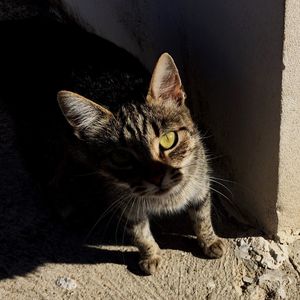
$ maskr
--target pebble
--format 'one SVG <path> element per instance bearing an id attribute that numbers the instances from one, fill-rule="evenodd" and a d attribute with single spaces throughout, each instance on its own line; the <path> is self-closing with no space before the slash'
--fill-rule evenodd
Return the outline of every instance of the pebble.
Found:
<path id="1" fill-rule="evenodd" d="M 251 284 L 253 281 L 253 279 L 247 276 L 244 276 L 242 280 L 246 283 L 247 283 Z"/>
<path id="2" fill-rule="evenodd" d="M 211 290 L 215 288 L 216 286 L 215 282 L 212 280 L 210 280 L 207 284 L 207 288 Z"/>
<path id="3" fill-rule="evenodd" d="M 55 283 L 56 283 L 56 285 L 62 288 L 70 290 L 75 289 L 77 286 L 77 284 L 75 280 L 68 277 L 65 277 L 61 276 L 59 277 L 58 277 Z"/>

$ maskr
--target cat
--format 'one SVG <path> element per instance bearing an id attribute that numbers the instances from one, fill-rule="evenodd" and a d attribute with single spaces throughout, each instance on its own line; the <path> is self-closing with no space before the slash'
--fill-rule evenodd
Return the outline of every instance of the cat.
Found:
<path id="1" fill-rule="evenodd" d="M 140 253 L 139 267 L 147 274 L 154 274 L 158 269 L 161 263 L 161 250 L 153 237 L 150 229 L 149 218 L 154 215 L 169 214 L 186 209 L 191 217 L 198 242 L 205 255 L 211 258 L 218 258 L 222 256 L 225 250 L 225 244 L 214 232 L 211 221 L 210 171 L 201 137 L 185 103 L 186 97 L 178 70 L 173 59 L 168 53 L 164 53 L 159 58 L 154 69 L 146 97 L 139 101 L 130 101 L 111 108 L 100 101 L 92 101 L 77 93 L 65 90 L 59 91 L 57 95 L 58 104 L 68 124 L 74 135 L 74 139 L 69 140 L 67 155 L 96 174 L 97 180 L 101 181 L 101 201 L 105 200 L 110 206 L 120 212 L 120 216 L 126 220 L 126 229 L 131 236 Z M 62 166 L 55 179 L 58 183 L 65 175 Z"/>

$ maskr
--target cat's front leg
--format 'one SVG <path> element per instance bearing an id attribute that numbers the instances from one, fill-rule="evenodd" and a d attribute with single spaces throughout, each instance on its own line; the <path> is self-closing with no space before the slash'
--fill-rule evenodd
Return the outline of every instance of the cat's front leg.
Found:
<path id="1" fill-rule="evenodd" d="M 150 275 L 155 273 L 159 267 L 161 262 L 160 249 L 158 245 L 155 241 L 153 237 L 151 232 L 148 218 L 131 223 L 129 230 L 132 236 L 133 240 L 135 246 L 137 246 L 140 252 L 140 257 L 139 266 L 145 273 Z"/>
<path id="2" fill-rule="evenodd" d="M 198 242 L 203 251 L 205 255 L 211 258 L 220 258 L 223 254 L 225 250 L 225 246 L 222 240 L 216 236 L 212 226 L 211 219 L 211 203 L 210 192 L 204 200 L 195 201 L 189 209 L 189 214 L 192 220 L 195 233 L 197 237 Z"/>

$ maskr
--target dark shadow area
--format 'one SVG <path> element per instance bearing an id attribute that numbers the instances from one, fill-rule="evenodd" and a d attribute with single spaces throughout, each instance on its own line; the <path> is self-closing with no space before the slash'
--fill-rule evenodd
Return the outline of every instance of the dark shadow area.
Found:
<path id="1" fill-rule="evenodd" d="M 140 98 L 145 95 L 149 80 L 149 75 L 138 61 L 123 50 L 99 38 L 67 25 L 58 24 L 46 19 L 33 18 L 29 20 L 14 22 L 0 22 L 1 47 L 0 51 L 2 59 L 0 73 L 0 233 L 0 279 L 23 275 L 48 262 L 86 264 L 105 263 L 126 264 L 131 272 L 141 275 L 137 265 L 138 253 L 115 250 L 97 249 L 86 245 L 106 245 L 128 243 L 122 225 L 118 226 L 118 221 L 109 215 L 100 222 L 90 236 L 86 239 L 90 229 L 99 217 L 100 207 L 88 207 L 91 216 L 84 211 L 75 224 L 67 226 L 56 216 L 51 201 L 45 193 L 45 187 L 54 174 L 56 166 L 63 154 L 62 136 L 66 123 L 59 110 L 56 100 L 56 93 L 62 89 L 69 89 L 92 99 L 98 100 L 107 105 L 130 98 Z M 186 214 L 153 221 L 154 234 L 163 249 L 176 249 L 190 252 L 199 257 L 203 257 L 193 236 L 190 223 Z M 109 82 L 105 87 L 93 84 L 101 79 Z M 132 80 L 136 74 L 148 81 Z M 85 81 L 77 76 L 78 72 L 85 74 Z M 76 197 L 87 197 L 86 193 Z M 84 180 L 89 181 L 87 176 Z"/>
<path id="2" fill-rule="evenodd" d="M 84 246 L 85 237 L 95 218 L 82 214 L 82 220 L 78 220 L 78 224 L 68 227 L 53 213 L 51 200 L 45 193 L 47 184 L 54 174 L 57 165 L 63 154 L 62 136 L 65 129 L 65 122 L 57 105 L 56 96 L 57 92 L 62 89 L 72 90 L 92 99 L 99 100 L 106 105 L 129 98 L 133 99 L 138 98 L 145 94 L 145 85 L 143 81 L 135 81 L 131 79 L 137 74 L 142 78 L 147 78 L 148 74 L 137 60 L 125 51 L 102 39 L 86 33 L 74 26 L 56 23 L 49 19 L 37 17 L 22 21 L 12 21 L 0 22 L 1 49 L 0 90 L 0 250 L 0 276 L 3 278 L 26 274 L 45 262 L 99 263 L 104 262 L 122 263 L 125 255 L 125 261 L 133 261 L 134 253 L 123 253 L 98 250 Z M 106 80 L 104 88 L 94 82 Z M 84 218 L 90 222 L 80 223 Z M 97 244 L 102 243 L 98 239 Z"/>

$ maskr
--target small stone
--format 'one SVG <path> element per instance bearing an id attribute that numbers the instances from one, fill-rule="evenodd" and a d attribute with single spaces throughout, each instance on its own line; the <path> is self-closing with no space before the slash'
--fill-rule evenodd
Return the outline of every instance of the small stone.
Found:
<path id="1" fill-rule="evenodd" d="M 242 279 L 244 282 L 249 284 L 253 283 L 253 279 L 247 276 L 244 276 Z"/>
<path id="2" fill-rule="evenodd" d="M 263 259 L 262 258 L 260 255 L 256 255 L 255 258 L 256 261 L 259 262 Z"/>
<path id="3" fill-rule="evenodd" d="M 207 283 L 207 287 L 209 290 L 213 290 L 216 286 L 215 282 L 212 280 L 211 280 Z"/>
<path id="4" fill-rule="evenodd" d="M 59 277 L 58 277 L 55 283 L 56 283 L 56 285 L 62 288 L 69 290 L 75 289 L 77 286 L 77 285 L 76 281 L 70 278 L 61 276 Z"/>
<path id="5" fill-rule="evenodd" d="M 278 295 L 281 299 L 286 299 L 286 292 L 283 286 L 281 284 L 277 291 Z"/>

